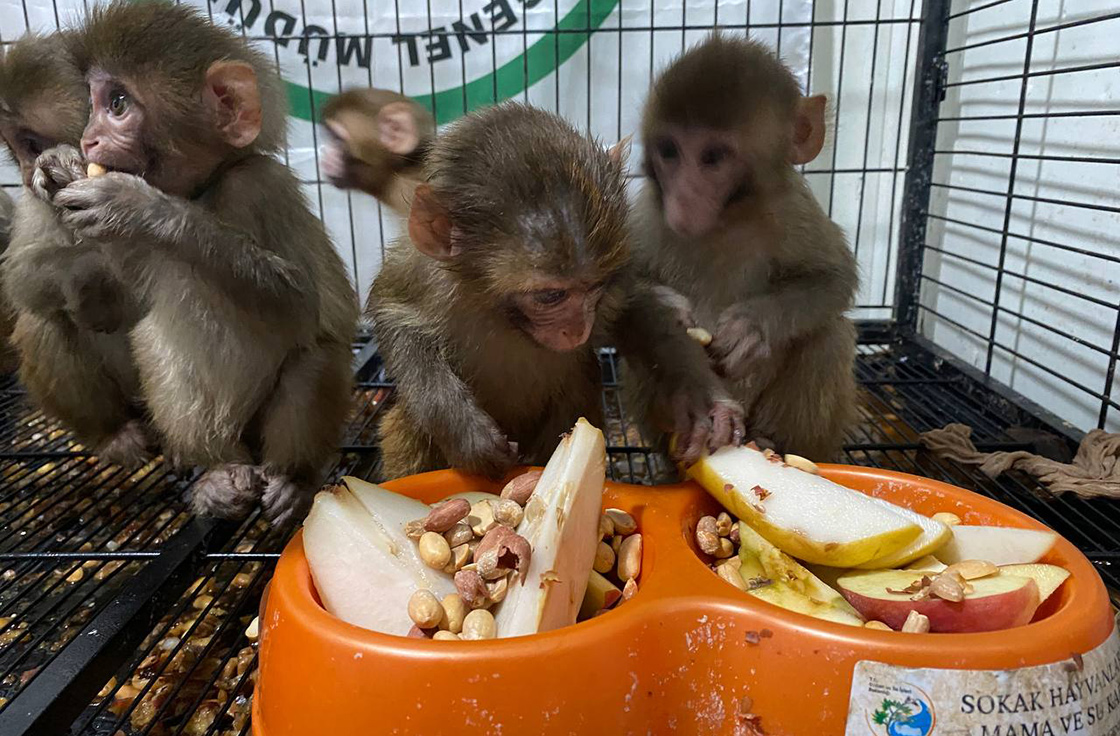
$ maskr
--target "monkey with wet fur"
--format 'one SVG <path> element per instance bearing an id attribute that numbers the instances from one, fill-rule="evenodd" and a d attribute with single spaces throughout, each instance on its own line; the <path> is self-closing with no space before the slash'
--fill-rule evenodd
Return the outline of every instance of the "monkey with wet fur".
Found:
<path id="1" fill-rule="evenodd" d="M 323 110 L 323 125 L 327 135 L 321 167 L 328 180 L 341 189 L 358 189 L 380 200 L 400 215 L 407 217 L 413 191 L 420 182 L 424 156 L 435 134 L 435 121 L 427 110 L 403 95 L 384 89 L 353 89 L 344 92 L 328 101 Z"/>
<path id="2" fill-rule="evenodd" d="M 89 86 L 91 112 L 81 140 L 84 158 L 108 172 L 67 182 L 52 196 L 64 222 L 81 240 L 95 242 L 146 307 L 145 314 L 129 333 L 144 406 L 161 438 L 165 454 L 176 465 L 200 465 L 208 469 L 193 487 L 193 506 L 198 512 L 230 517 L 242 516 L 260 499 L 268 516 L 278 524 L 303 512 L 335 447 L 350 399 L 350 348 L 358 312 L 356 295 L 320 221 L 310 212 L 294 174 L 271 156 L 285 145 L 286 99 L 270 61 L 237 36 L 213 25 L 197 9 L 163 2 L 116 2 L 94 11 L 72 46 Z M 40 158 L 41 169 L 73 159 L 77 152 L 62 146 Z"/>
<path id="3" fill-rule="evenodd" d="M 741 411 L 727 395 L 700 347 L 691 342 L 660 303 L 635 304 L 632 297 L 621 145 L 608 153 L 553 114 L 514 103 L 506 103 L 466 115 L 435 141 L 427 154 L 424 183 L 414 191 L 406 237 L 391 245 L 371 291 L 368 308 L 389 374 L 397 380 L 397 401 L 380 423 L 384 477 L 389 478 L 450 466 L 498 477 L 517 462 L 544 463 L 581 414 L 594 423 L 602 422 L 601 371 L 595 347 L 615 343 L 656 378 L 661 403 L 671 407 L 690 454 L 742 439 Z"/>
<path id="4" fill-rule="evenodd" d="M 127 330 L 140 318 L 141 306 L 129 293 L 102 252 L 94 246 L 77 242 L 68 228 L 61 225 L 57 208 L 50 200 L 60 185 L 85 174 L 79 160 L 45 171 L 36 166 L 41 153 L 59 144 L 78 145 L 88 116 L 88 90 L 70 50 L 65 32 L 44 36 L 29 34 L 8 47 L 0 63 L 0 132 L 25 186 L 14 213 L 10 245 L 4 256 L 3 283 L 6 311 L 14 321 L 12 342 L 19 355 L 20 378 L 35 404 L 73 430 L 79 441 L 109 461 L 132 466 L 147 457 L 155 440 L 147 427 L 139 397 L 139 383 L 130 355 Z"/>
<path id="5" fill-rule="evenodd" d="M 703 327 L 713 336 L 707 350 L 746 413 L 748 436 L 768 440 L 779 449 L 823 461 L 832 459 L 840 448 L 844 430 L 855 417 L 856 391 L 853 373 L 856 334 L 845 313 L 852 305 L 858 281 L 857 265 L 841 230 L 822 210 L 795 166 L 816 158 L 824 141 L 824 96 L 802 97 L 795 76 L 762 44 L 716 35 L 683 54 L 655 80 L 644 113 L 642 130 L 647 181 L 635 212 L 635 243 L 639 269 L 657 285 L 655 291 L 674 307 L 687 327 Z M 649 405 L 650 393 L 641 366 L 630 366 L 638 404 Z"/>

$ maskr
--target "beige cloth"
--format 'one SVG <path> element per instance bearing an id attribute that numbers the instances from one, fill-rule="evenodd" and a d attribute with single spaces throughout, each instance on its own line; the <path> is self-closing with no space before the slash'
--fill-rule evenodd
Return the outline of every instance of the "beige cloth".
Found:
<path id="1" fill-rule="evenodd" d="M 925 432 L 920 437 L 921 443 L 938 456 L 966 464 L 979 466 L 983 473 L 993 479 L 1011 469 L 1022 471 L 1036 478 L 1052 492 L 1058 494 L 1071 492 L 1085 498 L 1098 497 L 1120 498 L 1120 434 L 1111 434 L 1097 428 L 1086 434 L 1072 462 L 1067 464 L 1048 459 L 1026 451 L 984 453 L 977 450 L 970 439 L 971 427 L 954 422 L 941 429 Z"/>

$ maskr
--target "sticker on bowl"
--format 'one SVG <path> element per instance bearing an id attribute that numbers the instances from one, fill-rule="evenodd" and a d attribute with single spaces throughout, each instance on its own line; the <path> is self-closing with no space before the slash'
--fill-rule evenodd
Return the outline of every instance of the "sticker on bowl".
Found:
<path id="1" fill-rule="evenodd" d="M 970 671 L 939 669 L 914 669 L 863 660 L 855 667 L 845 736 L 1113 736 L 1120 733 L 1120 636 L 1115 628 L 1111 636 L 1100 646 L 1084 655 L 1053 664 L 1012 670 Z"/>

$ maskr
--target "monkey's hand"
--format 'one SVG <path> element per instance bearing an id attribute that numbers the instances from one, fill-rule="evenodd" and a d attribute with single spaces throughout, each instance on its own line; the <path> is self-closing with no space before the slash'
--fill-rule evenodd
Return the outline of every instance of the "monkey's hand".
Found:
<path id="1" fill-rule="evenodd" d="M 745 436 L 744 412 L 741 406 L 733 400 L 721 389 L 717 390 L 690 385 L 679 387 L 671 398 L 674 420 L 674 432 L 676 440 L 671 453 L 674 460 L 688 464 L 697 461 L 705 449 L 712 451 L 729 444 L 740 445 Z"/>
<path id="2" fill-rule="evenodd" d="M 441 443 L 446 458 L 451 466 L 494 479 L 501 478 L 518 460 L 517 445 L 512 443 L 489 416 L 479 410 L 470 427 Z"/>
<path id="3" fill-rule="evenodd" d="M 36 159 L 31 185 L 32 192 L 41 199 L 49 203 L 54 201 L 56 193 L 78 179 L 86 179 L 86 162 L 80 151 L 73 146 L 63 144 L 47 150 Z"/>
<path id="4" fill-rule="evenodd" d="M 54 195 L 54 203 L 62 208 L 61 219 L 79 238 L 97 240 L 114 236 L 125 239 L 154 234 L 157 227 L 174 227 L 168 205 L 169 197 L 137 176 L 118 172 L 110 172 L 95 178 L 86 178 L 74 181 Z"/>
<path id="5" fill-rule="evenodd" d="M 729 308 L 721 315 L 708 350 L 720 375 L 732 380 L 740 380 L 755 370 L 772 355 L 772 350 L 769 340 L 761 328 L 757 319 L 752 316 L 744 305 L 737 305 Z"/>

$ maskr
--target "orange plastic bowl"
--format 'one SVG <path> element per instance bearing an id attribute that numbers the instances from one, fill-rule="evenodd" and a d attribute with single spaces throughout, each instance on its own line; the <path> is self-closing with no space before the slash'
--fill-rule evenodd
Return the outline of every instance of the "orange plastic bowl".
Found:
<path id="1" fill-rule="evenodd" d="M 695 548 L 691 532 L 698 517 L 717 510 L 715 502 L 695 484 L 647 487 L 608 483 L 603 505 L 626 509 L 638 519 L 644 543 L 639 592 L 612 612 L 575 626 L 530 637 L 478 642 L 438 642 L 373 633 L 337 620 L 322 608 L 314 591 L 299 534 L 291 541 L 278 563 L 261 620 L 260 671 L 253 706 L 253 733 L 257 736 L 366 736 L 370 734 L 515 734 L 734 733 L 739 701 L 748 695 L 767 735 L 843 734 L 854 665 L 860 660 L 949 669 L 1006 669 L 1057 662 L 1101 645 L 1114 627 L 1105 587 L 1090 562 L 1063 538 L 1044 560 L 1067 568 L 1072 575 L 1030 625 L 994 634 L 902 635 L 823 622 L 772 606 L 737 590 L 709 570 Z M 905 474 L 845 466 L 821 466 L 824 475 L 844 485 L 891 500 L 925 514 L 951 510 L 968 523 L 1043 529 L 1036 521 L 994 501 L 949 485 Z M 460 490 L 497 490 L 500 486 L 449 470 L 388 482 L 385 487 L 431 502 Z M 766 629 L 773 635 L 760 640 L 753 634 Z"/>

